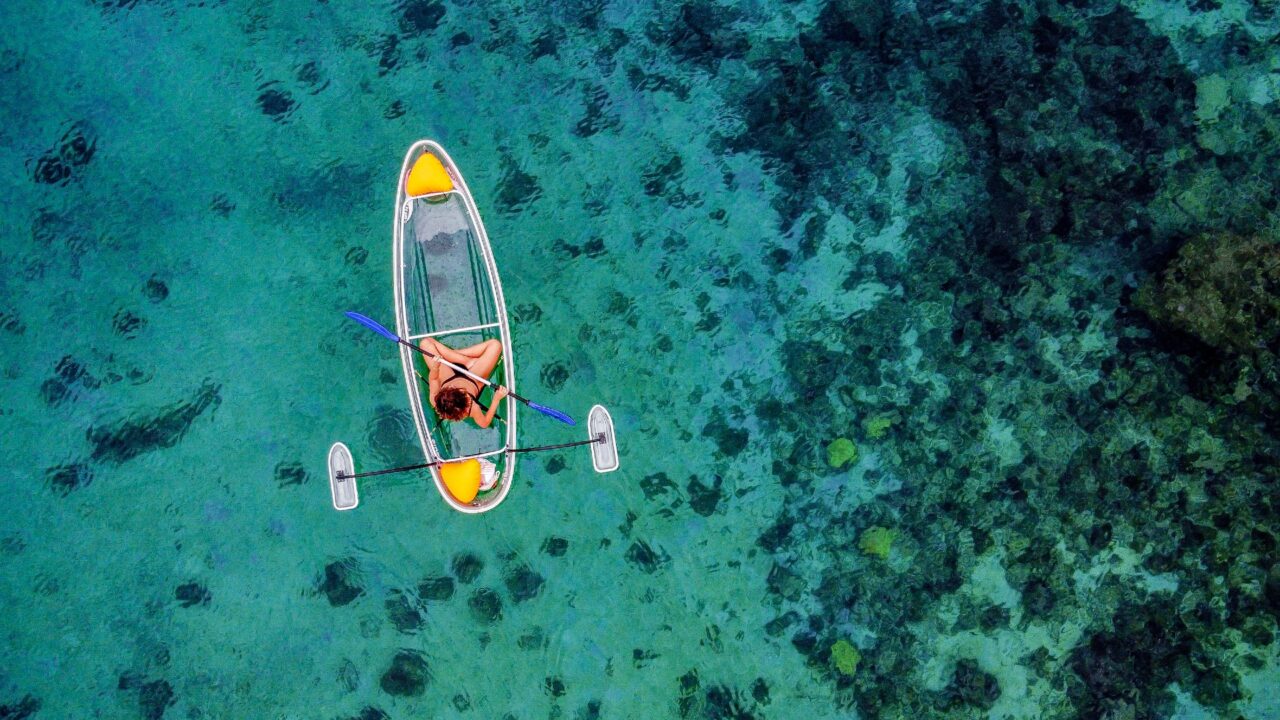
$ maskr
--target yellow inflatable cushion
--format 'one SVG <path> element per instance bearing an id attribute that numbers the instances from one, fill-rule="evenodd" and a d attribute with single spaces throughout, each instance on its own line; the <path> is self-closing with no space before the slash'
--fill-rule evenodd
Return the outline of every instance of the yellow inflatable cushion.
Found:
<path id="1" fill-rule="evenodd" d="M 448 173 L 438 158 L 429 153 L 424 153 L 415 162 L 406 181 L 406 194 L 411 197 L 417 197 L 431 193 L 446 192 L 452 190 L 454 186 Z"/>
<path id="2" fill-rule="evenodd" d="M 481 469 L 479 461 L 474 458 L 462 461 L 442 464 L 440 468 L 440 474 L 444 483 L 451 493 L 459 502 L 469 503 L 478 495 L 481 479 Z"/>

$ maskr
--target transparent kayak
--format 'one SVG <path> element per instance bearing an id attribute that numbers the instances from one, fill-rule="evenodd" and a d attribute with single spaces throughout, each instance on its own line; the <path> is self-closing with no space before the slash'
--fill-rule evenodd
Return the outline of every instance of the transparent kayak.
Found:
<path id="1" fill-rule="evenodd" d="M 461 348 L 495 337 L 503 346 L 502 358 L 489 381 L 516 390 L 509 326 L 501 285 L 485 228 L 461 173 L 443 148 L 431 140 L 420 140 L 406 154 L 398 182 L 393 235 L 393 278 L 397 334 L 416 345 L 424 337 L 433 337 L 450 347 Z M 429 401 L 426 364 L 422 355 L 401 345 L 401 361 L 412 414 L 425 457 L 430 462 L 484 458 L 498 469 L 497 483 L 467 503 L 460 502 L 446 487 L 437 468 L 431 468 L 432 477 L 444 501 L 463 513 L 482 513 L 497 506 L 509 493 L 515 465 L 517 403 L 512 397 L 505 398 L 490 428 L 482 429 L 470 420 L 455 422 L 439 419 Z M 439 161 L 440 181 L 424 190 L 423 183 L 409 176 L 425 153 Z M 492 390 L 486 388 L 479 398 L 486 407 L 492 404 Z"/>

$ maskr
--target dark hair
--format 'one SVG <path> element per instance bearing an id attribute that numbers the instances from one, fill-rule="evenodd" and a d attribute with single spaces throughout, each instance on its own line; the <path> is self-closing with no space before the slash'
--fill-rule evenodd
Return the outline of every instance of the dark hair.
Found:
<path id="1" fill-rule="evenodd" d="M 437 412 L 443 419 L 456 421 L 463 419 L 469 415 L 471 399 L 466 392 L 458 387 L 441 388 L 437 394 L 435 403 Z"/>

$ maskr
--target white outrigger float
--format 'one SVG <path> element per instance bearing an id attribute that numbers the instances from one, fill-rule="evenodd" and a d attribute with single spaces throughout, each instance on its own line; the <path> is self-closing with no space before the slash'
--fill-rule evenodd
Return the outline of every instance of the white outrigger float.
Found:
<path id="1" fill-rule="evenodd" d="M 331 446 L 328 465 L 334 509 L 349 510 L 359 505 L 355 478 L 408 470 L 428 469 L 442 498 L 454 509 L 471 515 L 485 512 L 499 505 L 511 490 L 517 453 L 590 444 L 595 472 L 611 472 L 620 466 L 612 420 L 604 406 L 594 405 L 588 417 L 589 440 L 537 448 L 517 447 L 517 401 L 571 425 L 575 422 L 558 411 L 531 402 L 517 394 L 510 331 L 502 288 L 487 234 L 470 191 L 452 159 L 438 143 L 422 139 L 409 147 L 399 177 L 393 225 L 393 283 L 396 333 L 355 312 L 346 315 L 398 343 L 411 414 L 427 462 L 420 465 L 356 474 L 350 451 L 342 442 Z M 451 422 L 439 419 L 431 405 L 425 370 L 418 345 L 425 338 L 436 338 L 449 347 L 463 347 L 496 338 L 502 345 L 502 358 L 487 381 L 449 362 L 442 363 L 486 385 L 475 400 L 483 405 L 491 404 L 495 386 L 504 386 L 510 391 L 490 426 L 483 429 L 468 421 Z"/>

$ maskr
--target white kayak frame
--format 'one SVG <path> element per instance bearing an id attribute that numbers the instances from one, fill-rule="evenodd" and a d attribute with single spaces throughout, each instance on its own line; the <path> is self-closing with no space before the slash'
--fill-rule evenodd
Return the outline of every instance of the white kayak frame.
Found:
<path id="1" fill-rule="evenodd" d="M 465 180 L 447 152 L 436 142 L 423 139 L 413 144 L 406 153 L 399 177 L 393 219 L 393 285 L 397 334 L 411 342 L 427 337 L 434 337 L 497 328 L 502 346 L 505 381 L 504 385 L 513 393 L 516 389 L 515 369 L 508 318 L 502 287 L 486 230 Z M 473 228 L 495 303 L 497 322 L 479 326 L 437 330 L 424 334 L 413 335 L 409 333 L 405 290 L 404 227 L 412 213 L 407 204 L 412 200 L 454 194 L 461 198 Z M 427 410 L 422 405 L 414 363 L 417 353 L 404 345 L 399 345 L 401 362 L 412 415 L 427 462 L 454 461 L 505 454 L 501 477 L 496 492 L 467 503 L 460 503 L 449 491 L 436 467 L 429 468 L 438 491 L 447 504 L 462 513 L 477 514 L 493 509 L 503 501 L 512 487 L 516 463 L 517 403 L 510 394 L 505 399 L 506 443 L 501 449 L 448 459 L 442 456 L 431 435 Z M 409 198 L 405 186 L 412 163 L 424 152 L 428 152 L 441 161 L 454 184 L 454 189 L 443 193 L 433 193 Z"/>

